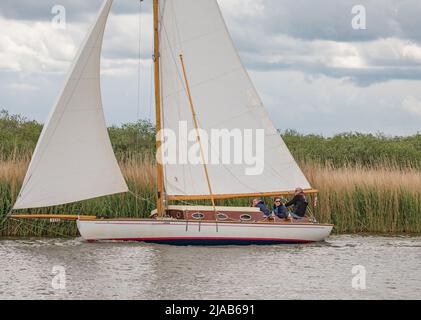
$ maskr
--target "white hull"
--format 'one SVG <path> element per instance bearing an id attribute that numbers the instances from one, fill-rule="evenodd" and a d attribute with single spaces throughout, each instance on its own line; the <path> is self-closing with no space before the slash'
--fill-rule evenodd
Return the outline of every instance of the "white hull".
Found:
<path id="1" fill-rule="evenodd" d="M 256 244 L 307 243 L 324 241 L 331 233 L 333 225 L 302 223 L 304 224 L 286 223 L 234 223 L 185 221 L 143 220 L 138 220 L 81 220 L 77 221 L 78 228 L 81 235 L 85 240 L 90 241 L 110 240 L 115 241 L 138 241 L 154 243 L 181 245 L 243 245 Z"/>

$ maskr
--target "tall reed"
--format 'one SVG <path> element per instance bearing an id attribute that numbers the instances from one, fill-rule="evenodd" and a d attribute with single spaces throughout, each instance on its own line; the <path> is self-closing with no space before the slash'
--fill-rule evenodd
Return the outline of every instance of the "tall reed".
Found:
<path id="1" fill-rule="evenodd" d="M 320 190 L 318 214 L 320 220 L 334 223 L 338 232 L 388 232 L 399 233 L 404 232 L 417 233 L 421 232 L 421 172 L 411 168 L 403 169 L 392 166 L 378 166 L 374 168 L 367 168 L 359 166 L 349 166 L 337 168 L 328 165 L 324 166 L 318 165 L 305 165 L 304 169 L 311 182 Z"/>

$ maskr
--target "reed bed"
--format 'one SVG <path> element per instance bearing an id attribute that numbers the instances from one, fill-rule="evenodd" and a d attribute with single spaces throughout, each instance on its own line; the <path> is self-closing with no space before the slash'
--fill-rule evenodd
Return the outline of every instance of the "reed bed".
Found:
<path id="1" fill-rule="evenodd" d="M 402 169 L 398 167 L 381 165 L 373 168 L 358 166 L 348 166 L 337 168 L 331 166 L 311 165 L 306 164 L 303 168 L 307 176 L 314 186 L 320 190 L 317 216 L 319 220 L 335 224 L 335 231 L 342 233 L 373 232 L 382 233 L 421 233 L 421 171 L 411 168 Z"/>
<path id="2" fill-rule="evenodd" d="M 324 165 L 305 162 L 302 168 L 314 187 L 320 190 L 317 207 L 314 214 L 319 221 L 335 224 L 335 233 L 360 233 L 364 232 L 387 233 L 421 233 L 421 171 L 413 168 L 403 168 L 391 165 L 381 165 L 369 168 L 361 166 L 344 166 L 337 168 L 328 164 Z M 51 208 L 25 211 L 31 213 L 56 213 L 96 215 L 111 217 L 147 217 L 155 207 L 155 165 L 150 154 L 141 156 L 127 155 L 119 162 L 132 193 L 118 195 L 96 199 L 79 203 Z M 77 230 L 73 222 L 28 221 L 4 220 L 5 216 L 9 211 L 16 198 L 28 164 L 28 158 L 14 159 L 0 160 L 0 236 L 77 236 Z M 248 205 L 248 199 L 220 201 L 218 205 Z"/>
<path id="3" fill-rule="evenodd" d="M 302 135 L 293 131 L 281 133 L 284 141 L 300 164 L 313 187 L 319 189 L 318 205 L 314 213 L 319 221 L 334 223 L 336 233 L 376 232 L 387 233 L 421 233 L 421 134 L 405 137 L 389 137 L 381 135 L 346 133 L 330 137 L 311 135 Z M 117 195 L 64 206 L 26 211 L 25 213 L 56 213 L 98 215 L 114 217 L 146 217 L 155 206 L 155 196 L 156 192 L 154 155 L 155 149 L 155 127 L 148 121 L 141 120 L 137 122 L 110 127 L 109 132 L 112 144 L 132 193 Z M 4 219 L 14 202 L 19 191 L 30 158 L 43 125 L 19 115 L 13 115 L 4 110 L 0 110 L 0 236 L 32 236 L 77 235 L 76 224 L 67 222 L 53 223 L 44 220 L 35 222 L 8 220 Z M 218 205 L 248 206 L 250 199 L 218 201 Z M 210 203 L 201 201 L 196 204 Z"/>
<path id="4" fill-rule="evenodd" d="M 94 215 L 106 217 L 113 217 L 117 218 L 121 217 L 130 218 L 147 217 L 155 207 L 155 166 L 150 156 L 147 154 L 141 157 L 127 157 L 121 164 L 122 170 L 131 191 L 130 193 L 115 195 L 72 204 L 41 209 L 26 209 L 24 213 L 37 214 L 75 214 Z M 77 235 L 77 229 L 74 223 L 68 222 L 50 223 L 50 221 L 19 221 L 12 219 L 4 219 L 10 210 L 19 192 L 29 161 L 26 159 L 10 159 L 8 160 L 0 160 L 0 236 L 52 236 L 56 235 L 65 236 L 73 236 Z"/>

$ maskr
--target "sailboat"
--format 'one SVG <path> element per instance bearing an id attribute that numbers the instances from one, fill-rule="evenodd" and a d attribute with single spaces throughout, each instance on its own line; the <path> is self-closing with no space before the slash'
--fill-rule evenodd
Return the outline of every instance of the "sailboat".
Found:
<path id="1" fill-rule="evenodd" d="M 272 123 L 232 41 L 218 4 L 216 0 L 153 0 L 154 34 L 154 64 L 157 138 L 157 208 L 148 219 L 103 219 L 95 216 L 49 215 L 13 215 L 22 219 L 37 218 L 75 219 L 82 238 L 88 241 L 137 241 L 181 245 L 231 245 L 305 243 L 324 241 L 331 233 L 333 225 L 318 223 L 314 220 L 296 221 L 265 217 L 258 208 L 217 206 L 217 200 L 290 195 L 299 186 L 308 194 L 316 194 Z M 127 192 L 129 189 L 116 159 L 108 134 L 102 105 L 100 82 L 100 61 L 104 31 L 113 0 L 105 0 L 95 21 L 76 56 L 61 92 L 44 126 L 13 210 L 49 207 Z M 188 129 L 195 132 L 200 155 L 204 156 L 204 140 L 200 132 L 209 133 L 213 130 L 261 130 L 264 134 L 264 169 L 257 175 L 247 174 L 245 164 L 233 163 L 211 164 L 204 163 L 165 162 L 163 130 L 170 130 L 178 135 L 181 123 Z M 182 201 L 186 202 L 195 200 L 209 201 L 209 206 L 178 205 Z"/>

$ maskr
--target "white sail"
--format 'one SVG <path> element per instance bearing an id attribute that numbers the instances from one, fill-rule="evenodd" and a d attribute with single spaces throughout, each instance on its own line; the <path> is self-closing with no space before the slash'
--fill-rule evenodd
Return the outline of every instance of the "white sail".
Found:
<path id="1" fill-rule="evenodd" d="M 44 207 L 74 202 L 112 194 L 126 192 L 128 189 L 112 149 L 107 130 L 103 113 L 100 86 L 100 59 L 103 35 L 108 15 L 112 4 L 112 0 L 106 0 L 93 26 L 80 49 L 72 65 L 64 86 L 43 130 L 34 153 L 19 196 L 13 209 Z"/>
<path id="2" fill-rule="evenodd" d="M 298 187 L 310 189 L 310 185 L 269 118 L 258 94 L 241 62 L 228 31 L 216 0 L 160 0 L 160 7 L 160 57 L 161 67 L 163 128 L 170 129 L 178 135 L 180 122 L 187 122 L 188 131 L 194 130 L 194 127 L 179 55 L 183 55 L 187 75 L 200 128 L 210 135 L 212 129 L 240 129 L 265 130 L 264 155 L 264 171 L 256 175 L 246 173 L 248 164 L 208 164 L 209 178 L 214 195 L 241 195 L 291 191 Z M 166 164 L 164 169 L 166 193 L 170 196 L 208 196 L 210 193 L 202 164 L 194 165 L 179 162 L 175 164 Z M 209 153 L 215 147 L 210 143 Z"/>

